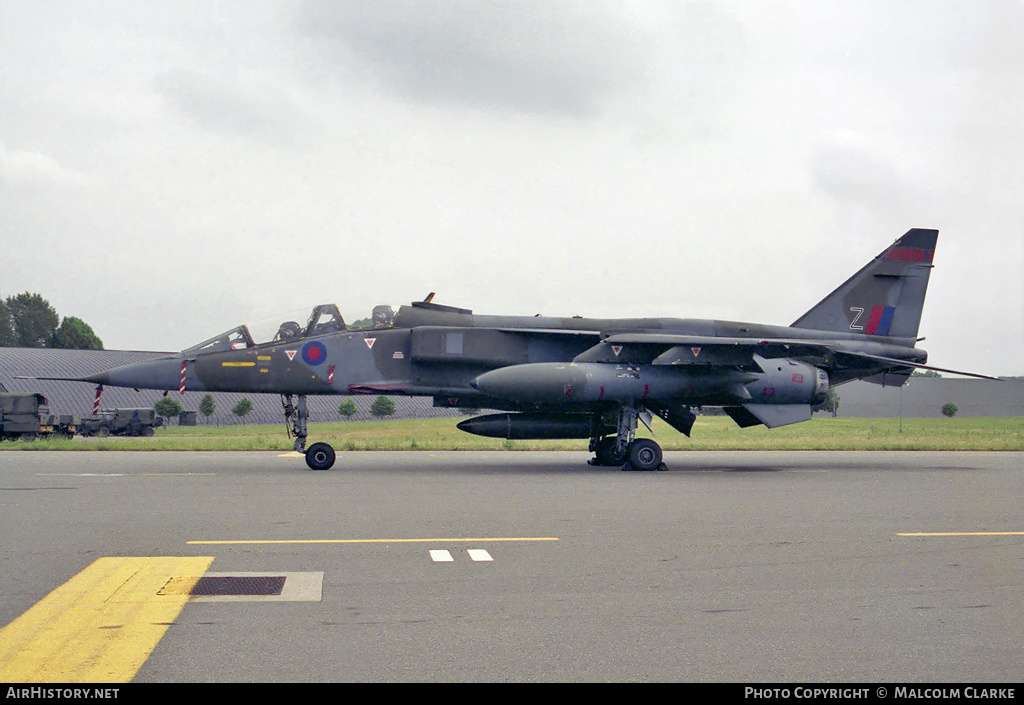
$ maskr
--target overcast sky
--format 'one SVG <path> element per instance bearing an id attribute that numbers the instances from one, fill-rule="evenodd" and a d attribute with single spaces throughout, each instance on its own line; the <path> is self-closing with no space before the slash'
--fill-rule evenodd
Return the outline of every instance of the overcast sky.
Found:
<path id="1" fill-rule="evenodd" d="M 788 325 L 911 226 L 941 230 L 921 332 L 932 364 L 1007 376 L 1024 370 L 1024 2 L 1003 1 L 887 0 L 765 2 L 408 0 L 183 2 L 0 0 L 0 295 L 40 292 L 59 312 L 86 320 L 110 349 L 179 350 L 237 324 L 334 301 L 349 319 L 365 316 L 376 303 L 402 304 L 437 291 L 436 301 L 487 313 L 718 318 Z"/>

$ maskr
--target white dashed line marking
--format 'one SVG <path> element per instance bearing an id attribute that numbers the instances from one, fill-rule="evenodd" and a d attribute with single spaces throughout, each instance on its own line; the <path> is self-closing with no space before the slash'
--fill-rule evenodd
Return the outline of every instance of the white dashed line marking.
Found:
<path id="1" fill-rule="evenodd" d="M 429 550 L 429 555 L 434 562 L 454 562 L 454 558 L 449 550 L 439 549 Z M 477 562 L 484 562 L 493 561 L 492 557 L 486 549 L 466 549 L 471 560 Z"/>

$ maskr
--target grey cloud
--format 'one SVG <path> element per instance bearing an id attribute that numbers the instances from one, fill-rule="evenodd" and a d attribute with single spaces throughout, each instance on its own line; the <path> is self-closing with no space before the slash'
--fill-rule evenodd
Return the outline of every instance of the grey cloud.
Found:
<path id="1" fill-rule="evenodd" d="M 431 3 L 414 0 L 377 0 L 373 2 L 338 2 L 331 0 L 311 0 L 303 5 L 298 20 L 300 31 L 312 37 L 340 72 L 346 60 L 402 95 L 421 101 L 517 111 L 589 116 L 599 112 L 601 102 L 632 74 L 636 35 L 626 23 L 619 23 L 596 2 L 578 6 L 530 0 L 513 4 L 482 0 L 439 0 Z"/>
<path id="2" fill-rule="evenodd" d="M 811 168 L 816 185 L 831 196 L 842 202 L 875 207 L 883 211 L 888 210 L 905 201 L 909 185 L 880 152 L 866 137 L 847 130 L 837 130 L 827 133 L 812 158 Z"/>
<path id="3" fill-rule="evenodd" d="M 264 85 L 257 85 L 240 78 L 224 79 L 186 69 L 174 69 L 157 75 L 154 80 L 155 88 L 175 109 L 189 117 L 206 130 L 221 134 L 263 135 L 278 136 L 285 135 L 297 116 L 285 95 Z"/>

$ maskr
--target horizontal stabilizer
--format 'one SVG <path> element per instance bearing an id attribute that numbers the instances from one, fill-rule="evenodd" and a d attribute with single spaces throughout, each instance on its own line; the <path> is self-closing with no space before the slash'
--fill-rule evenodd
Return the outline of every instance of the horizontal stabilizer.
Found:
<path id="1" fill-rule="evenodd" d="M 862 381 L 884 387 L 895 387 L 904 386 L 913 372 L 910 368 L 902 368 L 902 369 L 886 371 L 867 377 L 862 378 Z"/>
<path id="2" fill-rule="evenodd" d="M 846 358 L 852 358 L 878 364 L 887 364 L 891 366 L 890 371 L 902 374 L 901 370 L 905 371 L 911 369 L 924 369 L 984 379 L 997 380 L 998 378 L 987 375 L 932 366 L 915 362 L 862 353 L 842 351 L 840 355 Z M 891 384 L 898 386 L 895 382 L 891 382 L 886 385 Z M 866 381 L 874 381 L 869 379 Z"/>

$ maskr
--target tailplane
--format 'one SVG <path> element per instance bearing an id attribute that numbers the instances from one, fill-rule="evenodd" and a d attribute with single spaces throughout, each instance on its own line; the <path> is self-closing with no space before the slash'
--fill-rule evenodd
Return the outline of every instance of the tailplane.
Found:
<path id="1" fill-rule="evenodd" d="M 939 230 L 911 229 L 820 302 L 793 323 L 792 327 L 820 330 L 849 332 L 916 340 Z"/>

